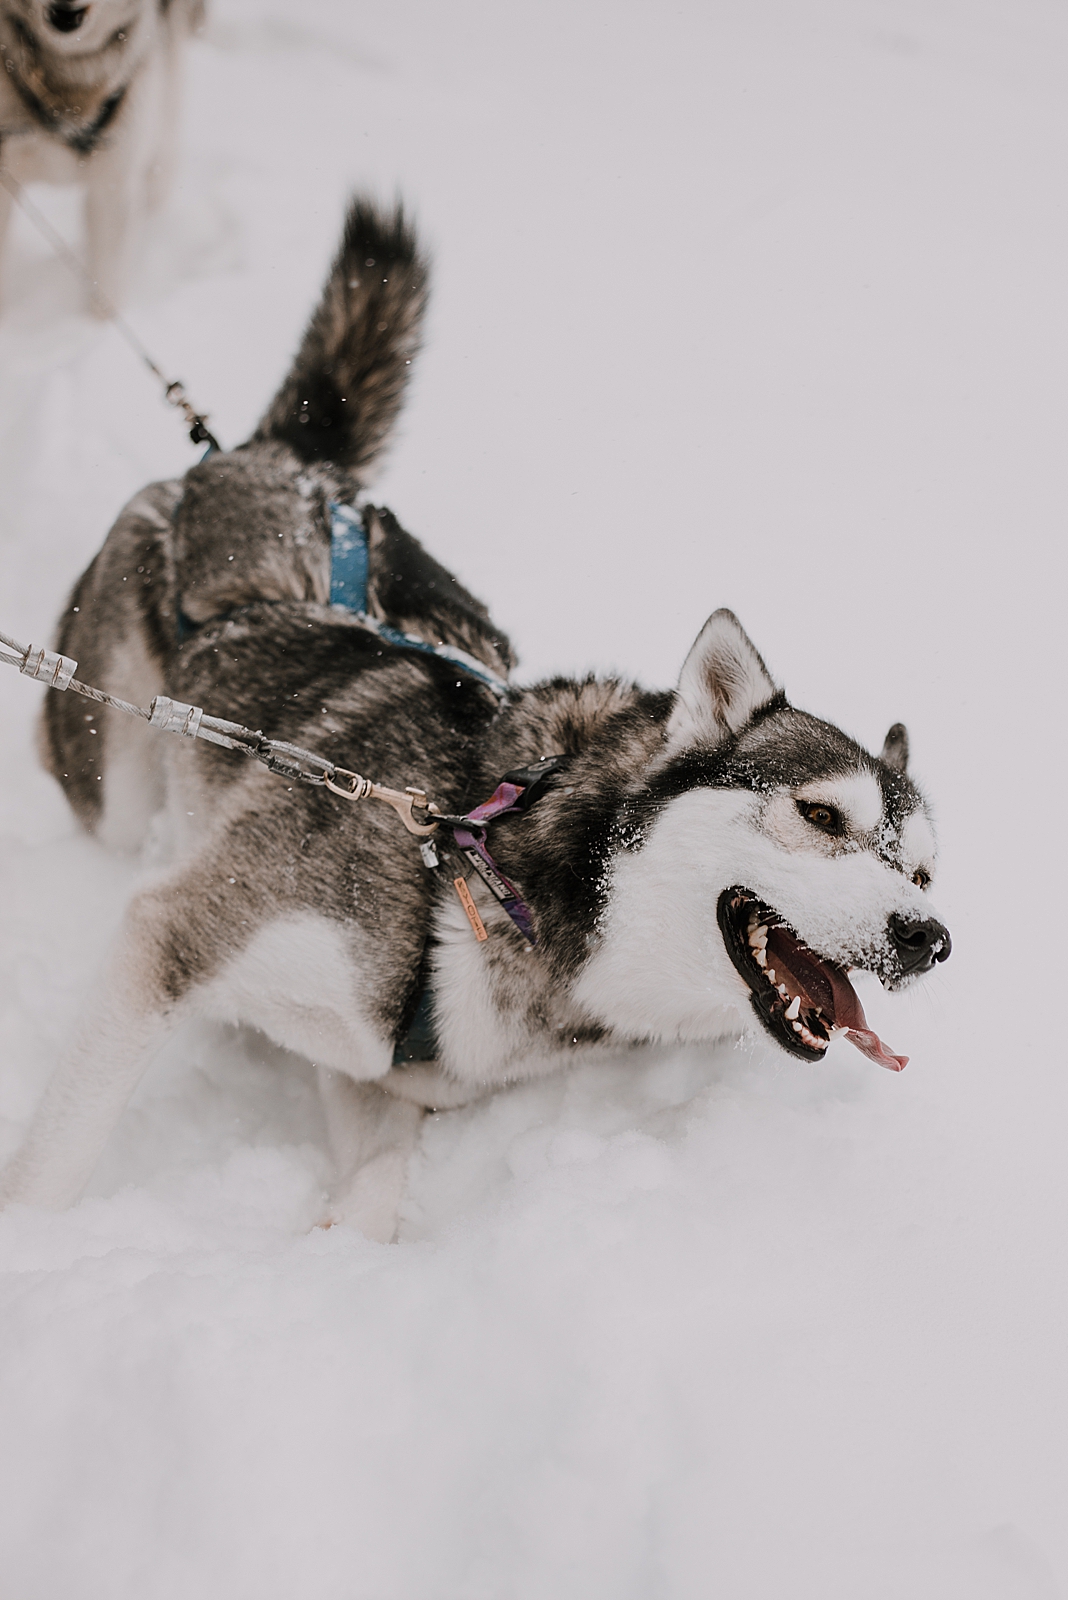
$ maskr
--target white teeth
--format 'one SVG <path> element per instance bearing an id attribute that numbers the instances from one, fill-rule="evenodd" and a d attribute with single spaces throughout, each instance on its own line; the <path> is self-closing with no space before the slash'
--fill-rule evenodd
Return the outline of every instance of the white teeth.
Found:
<path id="1" fill-rule="evenodd" d="M 799 1034 L 803 1032 L 803 1025 L 798 1021 L 794 1021 L 792 1024 L 793 1030 Z"/>
<path id="2" fill-rule="evenodd" d="M 776 982 L 776 971 L 772 968 L 767 968 L 767 976 L 773 984 Z"/>
<path id="3" fill-rule="evenodd" d="M 765 968 L 767 964 L 767 959 L 765 951 L 762 949 L 755 950 L 755 959 L 758 965 Z"/>
<path id="4" fill-rule="evenodd" d="M 789 994 L 789 991 L 784 983 L 779 983 L 777 987 L 779 994 L 785 997 Z"/>
<path id="5" fill-rule="evenodd" d="M 793 1021 L 798 1017 L 800 1009 L 800 1000 L 799 996 L 795 996 L 789 1007 L 786 1010 L 784 1014 L 787 1019 Z"/>

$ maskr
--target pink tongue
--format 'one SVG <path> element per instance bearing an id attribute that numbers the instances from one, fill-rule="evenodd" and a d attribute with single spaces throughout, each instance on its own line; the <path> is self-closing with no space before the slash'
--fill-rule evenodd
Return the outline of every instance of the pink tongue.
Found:
<path id="1" fill-rule="evenodd" d="M 901 1071 L 907 1064 L 909 1058 L 892 1054 L 876 1034 L 868 1028 L 860 1000 L 845 974 L 828 965 L 823 965 L 823 972 L 830 980 L 834 996 L 834 1014 L 836 1027 L 843 1029 L 851 1043 L 871 1060 L 893 1071 Z"/>

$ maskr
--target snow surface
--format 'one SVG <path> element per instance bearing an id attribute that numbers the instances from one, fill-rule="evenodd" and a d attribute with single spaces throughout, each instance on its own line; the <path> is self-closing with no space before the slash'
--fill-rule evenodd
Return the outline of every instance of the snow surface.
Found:
<path id="1" fill-rule="evenodd" d="M 1068 240 L 1064 9 L 1048 0 L 613 0 L 494 6 L 487 0 L 214 0 L 210 33 L 192 49 L 181 187 L 155 238 L 130 320 L 233 444 L 245 434 L 280 376 L 324 270 L 351 186 L 407 196 L 437 254 L 430 338 L 380 497 L 493 605 L 532 673 L 601 665 L 669 684 L 709 610 L 734 606 L 796 701 L 875 743 L 902 717 L 938 816 L 945 860 L 936 900 L 955 933 L 954 960 L 923 989 L 898 1001 L 864 988 L 870 1021 L 913 1064 L 898 1078 L 842 1046 L 818 1069 L 756 1049 L 670 1050 L 612 1062 L 429 1120 L 413 1170 L 402 1245 L 377 1247 L 346 1230 L 308 1231 L 329 1169 L 309 1069 L 253 1036 L 187 1032 L 152 1066 L 83 1203 L 58 1218 L 24 1210 L 0 1217 L 0 1591 L 7 1600 L 707 1600 L 1047 1600 L 1068 1591 L 1066 1082 L 1055 951 L 1065 772 L 1058 626 L 1064 583 Z M 128 494 L 195 456 L 122 342 L 78 313 L 76 287 L 20 219 L 0 327 L 1 626 L 43 643 L 64 596 Z M 80 838 L 31 744 L 41 691 L 8 671 L 1 678 L 0 1156 L 14 1148 L 139 869 Z M 50 216 L 76 236 L 73 196 L 38 190 Z"/>

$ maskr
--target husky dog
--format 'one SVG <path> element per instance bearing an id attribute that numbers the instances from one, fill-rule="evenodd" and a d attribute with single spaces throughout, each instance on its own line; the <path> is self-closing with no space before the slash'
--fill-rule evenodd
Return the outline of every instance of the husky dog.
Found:
<path id="1" fill-rule="evenodd" d="M 0 0 L 0 165 L 18 182 L 86 183 L 88 268 L 97 290 L 91 309 L 104 316 L 120 304 L 126 291 L 144 214 L 162 203 L 170 184 L 178 109 L 180 56 L 183 41 L 202 21 L 203 0 Z M 12 194 L 0 185 L 0 248 L 9 222 Z"/>
<path id="2" fill-rule="evenodd" d="M 887 1067 L 904 1066 L 869 1029 L 846 972 L 861 967 L 897 990 L 949 955 L 949 934 L 927 904 L 935 847 L 927 805 L 906 774 L 907 735 L 896 725 L 875 757 L 835 727 L 791 706 L 731 611 L 715 611 L 687 655 L 676 690 L 651 692 L 614 678 L 554 679 L 495 695 L 478 674 L 383 638 L 372 625 L 383 616 L 432 645 L 460 647 L 491 675 L 511 671 L 511 645 L 478 603 L 383 511 L 367 509 L 368 599 L 364 617 L 330 605 L 329 504 L 355 497 L 395 418 L 418 338 L 426 272 L 405 222 L 359 203 L 293 369 L 249 442 L 135 498 L 75 590 L 60 629 L 60 649 L 81 659 L 81 676 L 141 702 L 159 691 L 320 752 L 399 788 L 418 786 L 422 821 L 464 818 L 491 794 L 507 796 L 490 833 L 492 872 L 472 875 L 467 833 L 435 869 L 390 810 L 299 785 L 218 748 L 171 739 L 64 693 L 47 698 L 46 759 L 85 825 L 113 843 L 136 843 L 161 802 L 180 850 L 178 863 L 134 897 L 89 1012 L 0 1187 L 3 1199 L 59 1207 L 75 1199 L 155 1049 L 172 1028 L 194 1015 L 251 1025 L 317 1063 L 338 1178 L 329 1213 L 384 1241 L 393 1237 L 410 1153 L 426 1106 L 447 1107 L 508 1083 L 555 1071 L 586 1051 L 644 1041 L 719 1041 L 755 1027 L 803 1062 L 821 1061 L 835 1032 Z M 520 933 L 493 878 L 518 885 L 530 920 Z"/>

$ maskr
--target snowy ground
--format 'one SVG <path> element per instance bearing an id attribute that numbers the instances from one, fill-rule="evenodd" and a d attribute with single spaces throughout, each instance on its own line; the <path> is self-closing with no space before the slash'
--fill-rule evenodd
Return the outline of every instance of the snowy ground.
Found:
<path id="1" fill-rule="evenodd" d="M 1064 586 L 1068 121 L 1062 76 L 1068 21 L 1051 0 L 544 1 L 529 8 L 472 0 L 213 0 L 212 27 L 193 51 L 181 189 L 158 231 L 130 319 L 233 444 L 248 430 L 281 373 L 333 245 L 345 194 L 356 184 L 409 197 L 437 256 L 430 340 L 380 497 L 493 605 L 532 673 L 601 665 L 669 684 L 706 613 L 734 606 L 796 701 L 875 743 L 902 717 L 940 821 L 945 866 L 936 900 L 955 933 L 954 961 L 911 999 L 863 992 L 873 1024 L 913 1065 L 898 1079 L 839 1046 L 820 1070 L 740 1049 L 626 1059 L 427 1122 L 399 1247 L 307 1230 L 328 1172 L 308 1068 L 250 1036 L 184 1035 L 146 1077 L 85 1200 L 67 1215 L 0 1218 L 0 1593 L 14 1600 L 954 1600 L 1048 1600 L 1068 1592 L 1067 1092 L 1051 914 L 1059 901 L 1065 765 L 1055 643 Z M 122 343 L 77 313 L 76 288 L 20 222 L 0 322 L 0 626 L 38 641 L 126 495 L 195 456 Z M 38 688 L 1 675 L 0 1156 L 14 1147 L 138 870 L 81 839 L 31 750 Z M 74 234 L 74 199 L 40 191 L 52 217 Z"/>

